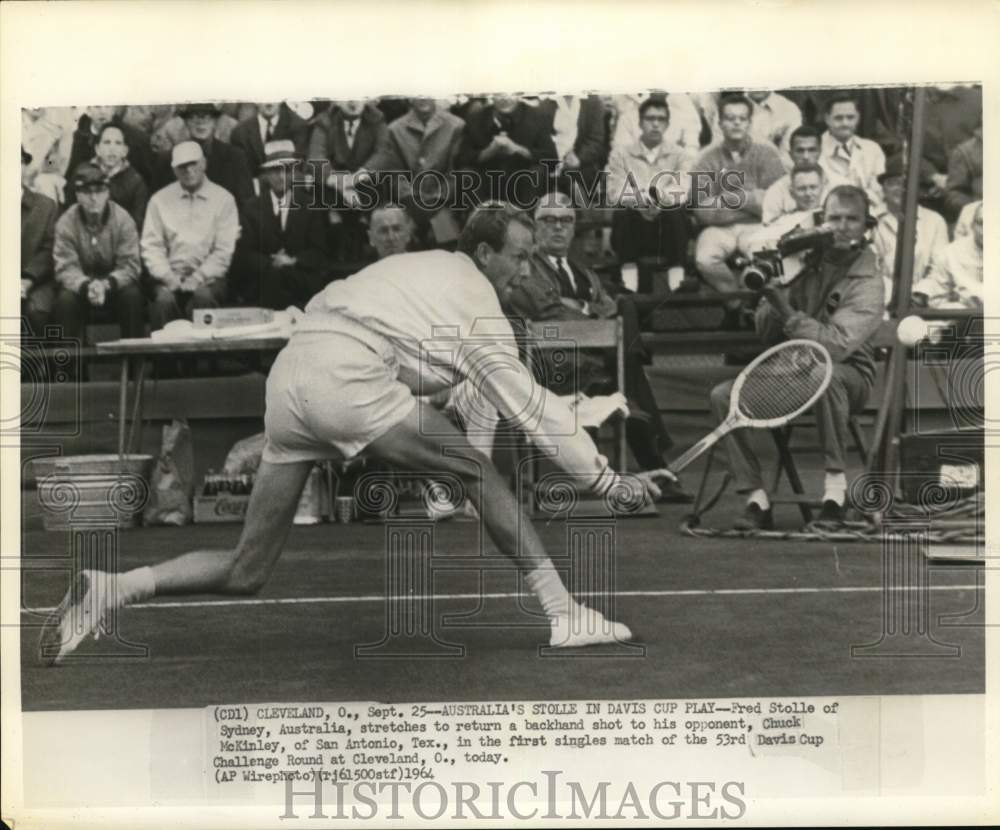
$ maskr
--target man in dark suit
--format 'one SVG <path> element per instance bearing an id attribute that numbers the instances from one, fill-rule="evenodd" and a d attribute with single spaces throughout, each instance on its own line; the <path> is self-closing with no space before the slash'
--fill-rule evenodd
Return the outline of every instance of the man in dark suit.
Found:
<path id="1" fill-rule="evenodd" d="M 469 114 L 455 167 L 472 170 L 478 178 L 476 194 L 480 200 L 498 200 L 512 203 L 523 209 L 529 207 L 545 189 L 546 181 L 558 162 L 558 155 L 553 141 L 551 124 L 543 113 L 513 97 L 497 96 L 493 103 Z"/>
<path id="2" fill-rule="evenodd" d="M 281 310 L 292 305 L 301 308 L 326 285 L 327 257 L 325 247 L 326 212 L 310 209 L 310 195 L 302 187 L 293 187 L 296 168 L 300 159 L 291 140 L 282 140 L 265 144 L 265 158 L 257 171 L 262 185 L 260 194 L 245 202 L 241 210 L 241 234 L 236 247 L 233 271 L 238 295 L 244 303 Z"/>
<path id="3" fill-rule="evenodd" d="M 362 100 L 340 100 L 315 120 L 310 137 L 308 156 L 322 204 L 330 208 L 330 247 L 339 261 L 360 262 L 365 248 L 364 205 L 358 188 L 369 175 L 372 158 L 385 151 L 388 143 L 388 130 L 384 115 L 373 105 Z"/>
<path id="4" fill-rule="evenodd" d="M 55 292 L 53 251 L 58 207 L 53 200 L 27 189 L 23 183 L 33 156 L 21 148 L 22 178 L 21 219 L 21 304 L 22 328 L 25 322 L 34 336 L 41 336 L 51 313 Z"/>
<path id="5" fill-rule="evenodd" d="M 239 205 L 254 195 L 253 178 L 247 158 L 242 149 L 215 139 L 216 122 L 223 110 L 215 103 L 190 103 L 180 108 L 179 114 L 183 119 L 192 139 L 200 145 L 207 163 L 206 174 L 209 180 L 227 190 Z M 167 186 L 175 181 L 171 160 L 171 153 L 161 153 L 157 169 L 155 191 Z"/>
<path id="6" fill-rule="evenodd" d="M 597 175 L 606 163 L 609 150 L 609 142 L 605 122 L 605 107 L 598 96 L 592 95 L 581 98 L 567 95 L 547 97 L 539 103 L 538 110 L 550 126 L 559 161 L 558 172 L 561 182 L 592 186 Z"/>
<path id="7" fill-rule="evenodd" d="M 627 296 L 611 297 L 593 270 L 571 258 L 569 252 L 575 229 L 575 210 L 570 199 L 562 193 L 553 193 L 541 200 L 535 211 L 535 248 L 529 275 L 518 274 L 499 290 L 501 305 L 508 316 L 533 321 L 556 320 L 581 320 L 621 316 L 626 350 L 624 391 L 614 387 L 614 362 L 588 352 L 576 355 L 576 371 L 546 372 L 550 377 L 556 374 L 576 377 L 578 388 L 552 389 L 561 394 L 605 394 L 621 390 L 627 395 L 632 412 L 626 427 L 629 447 L 643 471 L 665 467 L 664 454 L 673 444 L 659 413 L 659 409 L 643 369 L 646 355 L 639 338 L 638 314 Z M 665 482 L 663 501 L 688 503 L 692 498 L 675 484 Z"/>
<path id="8" fill-rule="evenodd" d="M 233 130 L 230 137 L 230 144 L 241 149 L 244 153 L 252 170 L 258 170 L 265 159 L 265 144 L 272 141 L 289 140 L 293 142 L 296 153 L 305 156 L 308 148 L 308 140 L 309 128 L 307 122 L 283 103 L 263 102 L 257 104 L 257 114 L 240 122 Z"/>
<path id="9" fill-rule="evenodd" d="M 313 125 L 308 147 L 308 158 L 313 167 L 317 183 L 342 192 L 353 184 L 352 174 L 368 169 L 368 163 L 378 150 L 383 150 L 388 138 L 388 130 L 384 115 L 374 106 L 361 100 L 345 100 L 336 102 L 329 110 L 318 117 Z"/>

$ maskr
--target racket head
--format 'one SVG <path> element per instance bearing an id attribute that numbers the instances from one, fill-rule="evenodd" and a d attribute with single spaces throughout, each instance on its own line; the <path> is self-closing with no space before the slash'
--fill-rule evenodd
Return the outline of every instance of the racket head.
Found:
<path id="1" fill-rule="evenodd" d="M 833 362 L 826 348 L 813 340 L 796 339 L 782 342 L 765 351 L 742 370 L 734 383 L 731 394 L 729 418 L 742 427 L 772 428 L 784 425 L 810 408 L 828 388 L 833 372 Z"/>

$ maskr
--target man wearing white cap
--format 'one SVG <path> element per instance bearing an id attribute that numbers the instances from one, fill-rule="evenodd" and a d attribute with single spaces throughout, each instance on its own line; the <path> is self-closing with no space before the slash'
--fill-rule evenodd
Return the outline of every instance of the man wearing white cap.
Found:
<path id="1" fill-rule="evenodd" d="M 326 212 L 309 208 L 310 193 L 295 185 L 301 183 L 295 178 L 300 158 L 291 139 L 266 143 L 264 159 L 258 169 L 262 192 L 241 206 L 241 232 L 236 251 L 231 282 L 240 300 L 247 303 L 281 310 L 291 305 L 303 308 L 310 298 L 326 285 L 327 252 L 326 247 Z"/>
<path id="2" fill-rule="evenodd" d="M 189 316 L 195 308 L 219 307 L 227 296 L 227 275 L 239 232 L 238 212 L 233 196 L 223 188 L 207 179 L 205 158 L 200 145 L 194 141 L 184 141 L 173 147 L 171 162 L 177 181 L 156 192 L 148 205 L 141 241 L 142 259 L 156 286 L 149 319 L 154 330 L 162 328 L 170 320 Z"/>

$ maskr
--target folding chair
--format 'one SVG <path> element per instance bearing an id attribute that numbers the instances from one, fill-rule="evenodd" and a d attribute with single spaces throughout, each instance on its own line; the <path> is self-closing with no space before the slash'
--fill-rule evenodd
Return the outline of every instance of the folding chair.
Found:
<path id="1" fill-rule="evenodd" d="M 779 460 L 773 483 L 772 492 L 776 492 L 783 471 L 794 493 L 794 497 L 783 499 L 774 499 L 775 503 L 794 503 L 798 505 L 804 521 L 808 523 L 811 519 L 811 506 L 818 506 L 817 500 L 811 500 L 806 496 L 789 446 L 793 428 L 791 423 L 784 427 L 771 430 L 778 452 Z M 895 337 L 897 322 L 891 318 L 882 322 L 868 342 L 876 349 L 876 360 L 880 359 L 885 349 L 896 347 Z M 869 460 L 869 449 L 857 413 L 848 418 L 848 428 L 863 465 L 867 467 Z"/>
<path id="2" fill-rule="evenodd" d="M 569 321 L 529 322 L 527 326 L 527 340 L 525 348 L 525 361 L 530 369 L 535 366 L 537 352 L 544 350 L 613 349 L 615 353 L 615 374 L 618 390 L 624 394 L 625 384 L 625 349 L 623 324 L 619 317 L 608 319 Z M 625 472 L 627 461 L 626 427 L 624 418 L 616 418 L 611 423 L 614 434 L 612 465 L 617 472 Z M 531 499 L 532 513 L 534 510 L 534 490 L 536 478 L 536 460 L 526 464 L 525 477 L 525 491 Z"/>
<path id="3" fill-rule="evenodd" d="M 771 489 L 771 493 L 776 493 L 781 481 L 782 473 L 786 476 L 793 492 L 791 497 L 775 497 L 770 500 L 775 504 L 797 504 L 804 522 L 808 523 L 812 521 L 811 508 L 820 506 L 817 500 L 807 496 L 801 481 L 790 446 L 790 442 L 794 426 L 792 423 L 770 430 L 778 452 L 778 463 Z M 856 415 L 851 415 L 848 420 L 848 428 L 863 464 L 867 461 L 868 451 L 862 428 Z"/>

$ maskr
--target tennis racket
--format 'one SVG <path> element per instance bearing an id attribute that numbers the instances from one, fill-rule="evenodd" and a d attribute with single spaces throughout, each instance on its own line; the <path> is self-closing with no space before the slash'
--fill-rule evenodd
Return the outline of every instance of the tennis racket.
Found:
<path id="1" fill-rule="evenodd" d="M 784 425 L 811 407 L 826 390 L 832 377 L 833 365 L 828 350 L 812 340 L 797 339 L 783 342 L 767 350 L 742 370 L 736 379 L 731 392 L 729 413 L 723 422 L 669 465 L 669 469 L 676 474 L 731 431 L 742 428 L 773 428 Z"/>

